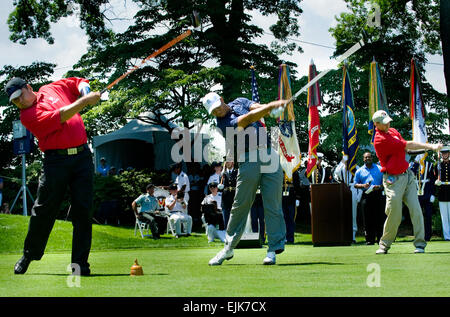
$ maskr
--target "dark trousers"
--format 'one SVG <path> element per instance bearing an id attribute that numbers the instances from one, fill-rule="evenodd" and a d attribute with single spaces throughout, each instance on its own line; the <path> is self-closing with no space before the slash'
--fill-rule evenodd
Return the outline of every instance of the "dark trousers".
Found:
<path id="1" fill-rule="evenodd" d="M 421 206 L 424 218 L 425 235 L 425 239 L 426 241 L 430 241 L 432 234 L 432 219 L 433 205 L 430 201 L 430 197 L 424 196 L 418 196 L 419 198 L 420 206 Z"/>
<path id="2" fill-rule="evenodd" d="M 286 239 L 288 243 L 293 243 L 294 241 L 295 225 L 295 201 L 293 201 L 289 199 L 283 199 L 282 202 L 282 207 L 285 221 L 286 225 Z"/>
<path id="3" fill-rule="evenodd" d="M 365 236 L 366 242 L 373 243 L 378 243 L 383 234 L 383 229 L 384 223 L 386 219 L 385 210 L 386 201 L 385 196 L 382 195 L 382 191 L 375 191 L 368 194 L 363 193 L 361 200 L 361 205 L 363 212 L 365 232 Z"/>
<path id="4" fill-rule="evenodd" d="M 265 242 L 265 228 L 264 213 L 264 209 L 263 205 L 262 200 L 257 197 L 254 202 L 251 208 L 251 223 L 252 231 L 255 232 L 259 232 L 260 241 Z"/>
<path id="5" fill-rule="evenodd" d="M 32 209 L 28 231 L 24 244 L 24 255 L 33 260 L 40 260 L 43 255 L 49 237 L 67 189 L 70 191 L 70 212 L 73 228 L 72 251 L 72 263 L 76 263 L 82 268 L 89 267 L 88 260 L 92 238 L 92 215 L 93 181 L 94 170 L 91 152 L 87 149 L 75 155 L 45 154 L 43 165 L 43 171 L 40 177 L 36 200 Z"/>
<path id="6" fill-rule="evenodd" d="M 210 224 L 215 226 L 217 225 L 219 226 L 219 230 L 225 230 L 224 222 L 223 220 L 223 216 L 222 212 L 217 211 L 215 212 L 211 212 L 205 213 L 205 220 L 208 225 Z"/>
<path id="7" fill-rule="evenodd" d="M 227 206 L 223 205 L 222 208 L 223 221 L 224 223 L 225 228 L 227 227 L 230 216 L 231 206 Z"/>
<path id="8" fill-rule="evenodd" d="M 153 238 L 159 238 L 160 236 L 156 219 L 156 216 L 155 216 L 150 213 L 142 212 L 138 214 L 141 220 L 149 224 L 150 229 L 152 233 Z"/>

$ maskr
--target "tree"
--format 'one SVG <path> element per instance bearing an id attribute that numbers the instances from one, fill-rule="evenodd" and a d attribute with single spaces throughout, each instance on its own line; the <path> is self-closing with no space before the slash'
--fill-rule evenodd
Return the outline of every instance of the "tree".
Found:
<path id="1" fill-rule="evenodd" d="M 368 91 L 369 65 L 373 58 L 379 63 L 381 70 L 386 91 L 389 110 L 394 120 L 393 124 L 405 138 L 411 137 L 411 121 L 409 117 L 409 93 L 410 59 L 414 58 L 419 69 L 423 69 L 426 62 L 425 53 L 440 53 L 438 24 L 439 8 L 438 1 L 427 0 L 415 1 L 397 0 L 391 1 L 379 0 L 373 1 L 381 7 L 381 27 L 376 29 L 367 25 L 368 9 L 365 5 L 365 1 L 357 0 L 345 0 L 352 13 L 342 13 L 337 19 L 338 23 L 336 27 L 329 29 L 338 44 L 334 55 L 338 56 L 360 39 L 364 30 L 367 44 L 359 51 L 348 59 L 351 66 L 349 70 L 353 88 L 356 108 L 357 126 L 360 138 L 360 144 L 369 145 L 367 133 L 368 109 Z M 442 132 L 444 126 L 447 107 L 446 96 L 434 90 L 422 73 L 422 90 L 428 114 L 426 121 L 430 142 L 440 141 L 448 143 L 448 136 Z M 329 111 L 329 115 L 323 119 L 323 132 L 332 134 L 329 128 L 340 121 L 340 95 L 328 94 L 337 90 L 333 85 L 328 87 L 329 80 L 333 78 L 331 73 L 321 83 L 322 92 L 329 98 L 325 108 Z M 331 148 L 335 143 L 339 154 L 341 141 L 331 139 Z M 343 78 L 335 77 L 341 83 Z M 423 23 L 418 23 L 418 19 Z"/>
<path id="2" fill-rule="evenodd" d="M 60 18 L 77 13 L 80 17 L 81 27 L 86 30 L 90 42 L 89 57 L 97 55 L 99 61 L 95 70 L 104 74 L 113 67 L 119 74 L 130 65 L 130 59 L 144 57 L 170 39 L 189 23 L 191 14 L 194 10 L 200 13 L 205 29 L 205 33 L 198 33 L 196 47 L 205 51 L 208 59 L 212 59 L 220 65 L 219 70 L 223 77 L 219 82 L 223 87 L 223 94 L 227 100 L 241 94 L 242 84 L 249 66 L 253 64 L 263 73 L 268 74 L 271 67 L 280 65 L 280 61 L 272 50 L 265 45 L 256 45 L 252 41 L 263 33 L 262 29 L 249 23 L 252 10 L 260 12 L 264 15 L 277 14 L 278 19 L 275 25 L 271 26 L 271 30 L 279 41 L 272 43 L 276 51 L 288 52 L 297 48 L 295 43 L 287 43 L 287 36 L 299 34 L 297 18 L 302 12 L 299 0 L 194 0 L 187 1 L 173 0 L 133 0 L 141 7 L 135 18 L 135 23 L 124 33 L 116 36 L 105 25 L 105 20 L 111 20 L 108 14 L 111 10 L 108 0 L 23 0 L 16 2 L 16 9 L 12 12 L 8 21 L 12 33 L 11 40 L 25 43 L 28 38 L 43 37 L 51 44 L 53 40 L 49 30 L 50 22 L 57 22 Z M 116 60 L 118 54 L 109 54 L 113 50 L 118 51 L 123 58 Z M 162 35 L 148 35 L 155 30 L 162 31 Z"/>
<path id="3" fill-rule="evenodd" d="M 447 114 L 449 130 L 450 135 L 450 1 L 440 0 L 440 29 L 442 48 L 444 59 L 444 69 L 446 85 L 447 99 Z"/>
<path id="4" fill-rule="evenodd" d="M 5 107 L 0 115 L 0 147 L 2 150 L 2 154 L 0 157 L 0 169 L 6 168 L 12 165 L 20 165 L 20 159 L 13 154 L 12 135 L 12 122 L 19 119 L 19 109 L 15 106 L 10 104 L 8 97 L 3 88 L 0 92 L 0 106 Z M 4 80 L 0 82 L 0 87 L 4 87 L 9 80 L 14 77 L 21 77 L 31 85 L 36 92 L 41 86 L 49 83 L 49 77 L 51 76 L 56 65 L 48 63 L 35 62 L 30 65 L 16 68 L 9 65 L 4 66 L 2 70 L 0 70 L 0 78 L 4 78 Z M 33 161 L 38 154 L 35 153 L 28 156 L 27 158 L 29 162 Z"/>

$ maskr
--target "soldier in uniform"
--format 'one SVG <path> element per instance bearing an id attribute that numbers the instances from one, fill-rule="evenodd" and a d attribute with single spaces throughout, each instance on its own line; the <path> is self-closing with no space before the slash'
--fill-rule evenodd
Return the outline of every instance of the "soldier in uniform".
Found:
<path id="1" fill-rule="evenodd" d="M 442 223 L 443 234 L 446 241 L 450 241 L 450 162 L 449 158 L 450 154 L 450 146 L 446 146 L 441 149 L 442 161 L 438 163 L 436 174 L 437 176 L 436 185 L 438 188 L 438 194 L 439 206 L 441 215 Z"/>
<path id="2" fill-rule="evenodd" d="M 283 187 L 282 207 L 286 226 L 286 242 L 289 244 L 293 244 L 296 225 L 295 221 L 296 215 L 296 206 L 299 204 L 298 201 L 300 193 L 300 182 L 298 170 L 293 173 L 292 177 L 292 181 L 287 181 L 286 178 Z"/>
<path id="3" fill-rule="evenodd" d="M 224 221 L 225 229 L 227 226 L 230 215 L 231 208 L 233 203 L 236 190 L 236 184 L 237 180 L 238 170 L 234 165 L 234 162 L 230 161 L 225 163 L 225 169 L 223 172 L 219 186 L 219 190 L 222 190 L 222 210 Z"/>
<path id="4" fill-rule="evenodd" d="M 432 223 L 433 203 L 435 199 L 435 183 L 436 179 L 434 174 L 434 168 L 432 162 L 426 161 L 424 163 L 424 168 L 423 173 L 421 170 L 422 168 L 419 161 L 420 156 L 417 156 L 415 161 L 411 165 L 411 169 L 416 176 L 416 183 L 417 185 L 419 202 L 421 207 L 424 218 L 425 234 L 425 240 L 430 241 L 432 234 Z"/>
<path id="5" fill-rule="evenodd" d="M 309 180 L 311 184 L 315 184 L 332 183 L 333 179 L 331 169 L 328 167 L 326 167 L 322 164 L 324 155 L 322 154 L 324 153 L 317 153 L 317 157 L 318 157 L 316 165 L 316 169 L 314 170 L 309 178 Z"/>

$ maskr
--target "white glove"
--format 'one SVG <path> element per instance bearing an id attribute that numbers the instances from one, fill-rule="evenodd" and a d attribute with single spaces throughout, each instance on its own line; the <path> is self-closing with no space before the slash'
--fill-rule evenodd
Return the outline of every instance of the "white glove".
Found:
<path id="1" fill-rule="evenodd" d="M 435 183 L 436 186 L 440 186 L 442 183 L 442 181 L 440 180 L 436 180 Z"/>
<path id="2" fill-rule="evenodd" d="M 370 185 L 370 187 L 364 192 L 367 194 L 371 193 L 373 191 L 374 187 L 374 185 Z"/>
<path id="3" fill-rule="evenodd" d="M 300 203 L 300 201 L 298 200 L 296 200 L 296 207 L 299 207 Z"/>
<path id="4" fill-rule="evenodd" d="M 433 203 L 434 203 L 435 199 L 435 197 L 436 196 L 432 195 L 430 197 L 430 202 Z"/>
<path id="5" fill-rule="evenodd" d="M 219 190 L 223 190 L 224 189 L 224 185 L 222 184 L 218 184 L 218 188 Z"/>

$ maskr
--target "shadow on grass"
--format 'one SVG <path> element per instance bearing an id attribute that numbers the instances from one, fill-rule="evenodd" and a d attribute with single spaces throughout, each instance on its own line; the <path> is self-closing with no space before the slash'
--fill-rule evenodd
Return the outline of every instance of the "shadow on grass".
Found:
<path id="1" fill-rule="evenodd" d="M 283 263 L 274 265 L 270 265 L 274 267 L 279 266 L 296 266 L 315 265 L 347 265 L 351 263 L 344 263 L 326 262 L 306 262 L 302 263 Z M 227 264 L 227 266 L 260 266 L 263 264 L 235 264 L 229 263 L 231 264 Z"/>
<path id="2" fill-rule="evenodd" d="M 301 263 L 286 263 L 276 264 L 279 266 L 297 266 L 314 265 L 346 265 L 349 263 L 344 263 L 326 262 L 305 262 Z"/>
<path id="3" fill-rule="evenodd" d="M 121 273 L 116 274 L 112 273 L 114 274 L 91 274 L 88 276 L 85 277 L 109 277 L 126 276 L 130 276 L 130 274 L 119 274 Z M 71 276 L 70 274 L 64 273 L 32 273 L 27 275 L 33 275 L 52 276 Z M 159 276 L 170 275 L 167 273 L 149 273 L 143 275 L 157 275 L 155 276 L 161 275 Z"/>

